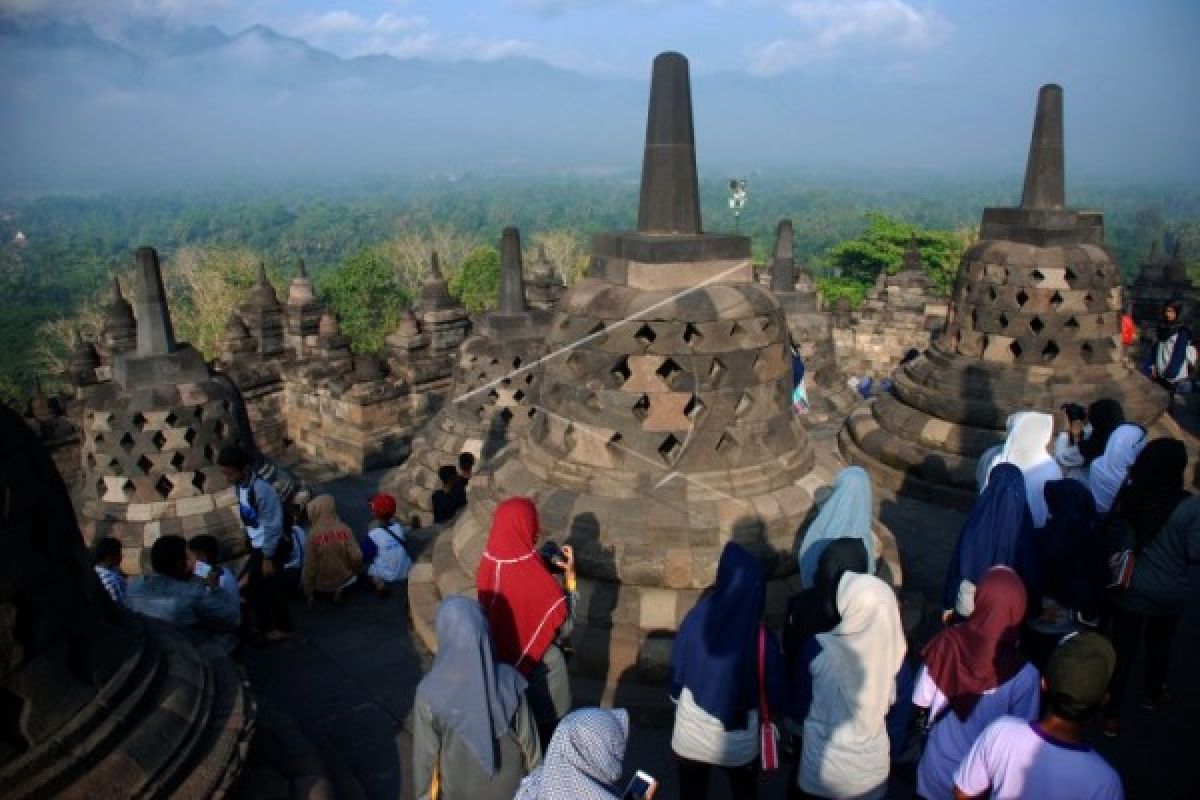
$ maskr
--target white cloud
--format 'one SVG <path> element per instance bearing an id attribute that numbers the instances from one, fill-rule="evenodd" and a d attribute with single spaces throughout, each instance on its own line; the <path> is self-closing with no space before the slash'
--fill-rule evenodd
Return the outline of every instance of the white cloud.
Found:
<path id="1" fill-rule="evenodd" d="M 345 56 L 387 54 L 400 58 L 420 58 L 493 60 L 516 55 L 532 55 L 536 49 L 531 43 L 511 38 L 494 39 L 475 36 L 450 36 L 434 30 L 429 20 L 421 15 L 405 16 L 388 12 L 371 19 L 347 10 L 339 9 L 303 18 L 285 30 L 319 47 L 326 48 Z"/>
<path id="2" fill-rule="evenodd" d="M 520 9 L 545 17 L 557 16 L 582 9 L 602 5 L 614 5 L 651 7 L 683 2 L 689 0 L 508 0 L 512 5 Z M 721 2 L 724 0 L 705 0 L 710 3 Z"/>
<path id="3" fill-rule="evenodd" d="M 946 40 L 950 30 L 949 24 L 931 8 L 923 9 L 903 0 L 770 0 L 799 25 L 798 35 L 781 37 L 765 45 L 752 56 L 749 69 L 754 74 L 772 75 L 817 62 L 828 61 L 850 53 L 863 51 L 869 48 L 872 53 L 886 55 L 903 54 L 910 55 L 932 49 Z"/>

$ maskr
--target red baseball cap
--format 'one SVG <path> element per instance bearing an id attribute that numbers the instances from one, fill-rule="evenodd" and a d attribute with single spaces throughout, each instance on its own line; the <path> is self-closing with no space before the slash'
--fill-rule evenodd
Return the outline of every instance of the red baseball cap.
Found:
<path id="1" fill-rule="evenodd" d="M 372 513 L 378 517 L 383 518 L 389 518 L 395 515 L 397 507 L 396 500 L 389 494 L 381 493 L 372 497 L 369 503 L 369 507 Z"/>

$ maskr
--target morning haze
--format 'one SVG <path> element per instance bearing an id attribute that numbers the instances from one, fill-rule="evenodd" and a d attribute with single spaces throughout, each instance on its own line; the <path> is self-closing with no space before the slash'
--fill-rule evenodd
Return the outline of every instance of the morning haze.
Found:
<path id="1" fill-rule="evenodd" d="M 638 146 L 649 56 L 665 48 L 684 51 L 693 63 L 702 173 L 784 168 L 831 169 L 850 176 L 902 169 L 944 176 L 1016 174 L 1033 88 L 1049 81 L 1065 85 L 1071 175 L 1143 179 L 1200 177 L 1197 131 L 1200 13 L 1192 3 L 1075 3 L 737 2 L 554 2 L 547 0 L 476 3 L 364 2 L 342 9 L 337 2 L 268 3 L 176 2 L 2 0 L 0 8 L 1 193 L 148 187 L 185 188 L 231 179 L 316 179 L 477 171 L 517 174 L 627 172 Z"/>

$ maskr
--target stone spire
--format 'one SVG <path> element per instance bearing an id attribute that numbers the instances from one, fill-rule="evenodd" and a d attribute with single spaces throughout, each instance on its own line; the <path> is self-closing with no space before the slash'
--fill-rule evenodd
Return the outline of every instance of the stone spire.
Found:
<path id="1" fill-rule="evenodd" d="M 252 297 L 252 301 L 259 306 L 265 308 L 277 308 L 280 304 L 276 292 L 267 275 L 265 263 L 261 261 L 258 263 L 256 284 Z"/>
<path id="2" fill-rule="evenodd" d="M 448 290 L 447 284 L 440 268 L 440 260 L 437 251 L 432 251 L 431 256 L 429 273 L 421 290 L 421 306 L 427 310 L 434 310 L 447 308 L 457 305 Z"/>
<path id="3" fill-rule="evenodd" d="M 97 383 L 96 369 L 100 366 L 101 362 L 94 344 L 84 339 L 80 331 L 77 327 L 74 331 L 72 351 L 69 361 L 69 377 L 75 386 L 85 386 Z"/>
<path id="4" fill-rule="evenodd" d="M 528 311 L 525 295 L 520 236 L 518 228 L 509 226 L 503 229 L 501 244 L 500 282 L 498 310 L 502 314 L 516 314 Z"/>
<path id="5" fill-rule="evenodd" d="M 137 320 L 137 356 L 165 355 L 174 352 L 177 348 L 172 322 L 166 300 L 158 255 L 154 248 L 145 246 L 137 249 L 133 286 L 133 303 Z"/>
<path id="6" fill-rule="evenodd" d="M 1021 206 L 1025 209 L 1063 209 L 1065 204 L 1064 151 L 1063 128 L 1063 90 L 1058 84 L 1047 84 L 1040 88 L 1025 177 Z"/>
<path id="7" fill-rule="evenodd" d="M 666 233 L 699 234 L 702 230 L 695 151 L 688 61 L 682 54 L 666 51 L 654 59 L 647 122 L 639 206 L 638 231 L 644 233 Z"/>
<path id="8" fill-rule="evenodd" d="M 788 219 L 781 219 L 777 225 L 774 254 L 772 267 L 771 288 L 775 292 L 786 291 L 793 291 L 795 283 L 794 264 L 794 235 L 792 221 Z"/>
<path id="9" fill-rule="evenodd" d="M 311 279 L 308 274 L 304 259 L 299 259 L 297 271 L 289 286 L 288 297 L 288 306 L 302 306 L 315 300 Z"/>
<path id="10" fill-rule="evenodd" d="M 112 299 L 106 310 L 102 333 L 102 340 L 110 358 L 118 353 L 132 351 L 136 346 L 136 323 L 131 304 L 124 298 L 117 276 L 112 277 Z"/>

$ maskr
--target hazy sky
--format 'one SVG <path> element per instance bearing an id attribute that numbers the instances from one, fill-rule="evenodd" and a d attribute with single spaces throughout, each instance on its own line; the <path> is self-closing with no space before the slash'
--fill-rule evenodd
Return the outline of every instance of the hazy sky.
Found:
<path id="1" fill-rule="evenodd" d="M 654 54 L 672 48 L 688 55 L 696 82 L 700 156 L 739 171 L 795 163 L 1017 174 L 1022 167 L 1037 86 L 1054 81 L 1066 89 L 1068 174 L 1196 180 L 1200 175 L 1200 0 L 27 0 L 0 0 L 0 14 L 85 22 L 102 36 L 130 48 L 162 46 L 132 73 L 116 61 L 69 55 L 61 37 L 48 47 L 33 37 L 9 61 L 0 49 L 0 97 L 10 112 L 0 119 L 0 186 L 71 182 L 91 172 L 166 178 L 257 170 L 263 173 L 497 167 L 532 169 L 637 167 L 644 117 L 644 86 Z M 181 30 L 213 24 L 229 35 L 259 24 L 345 58 L 370 54 L 448 61 L 530 57 L 603 80 L 566 78 L 521 64 L 465 66 L 471 77 L 431 82 L 423 95 L 417 78 L 379 78 L 368 63 L 340 64 L 344 72 L 304 64 L 266 36 L 251 34 L 229 51 L 194 61 L 158 28 L 133 23 L 164 19 Z"/>
<path id="2" fill-rule="evenodd" d="M 794 70 L 835 74 L 884 73 L 897 80 L 950 79 L 987 89 L 994 81 L 1050 75 L 1059 80 L 1177 80 L 1194 101 L 1200 65 L 1200 2 L 1189 0 L 701 0 L 0 0 L 0 9 L 82 17 L 99 26 L 118 26 L 137 16 L 158 15 L 189 23 L 214 24 L 230 33 L 259 22 L 345 56 L 384 52 L 399 56 L 491 58 L 506 55 L 528 55 L 593 74 L 643 76 L 650 56 L 666 48 L 687 51 L 698 74 L 739 69 L 766 76 Z"/>

